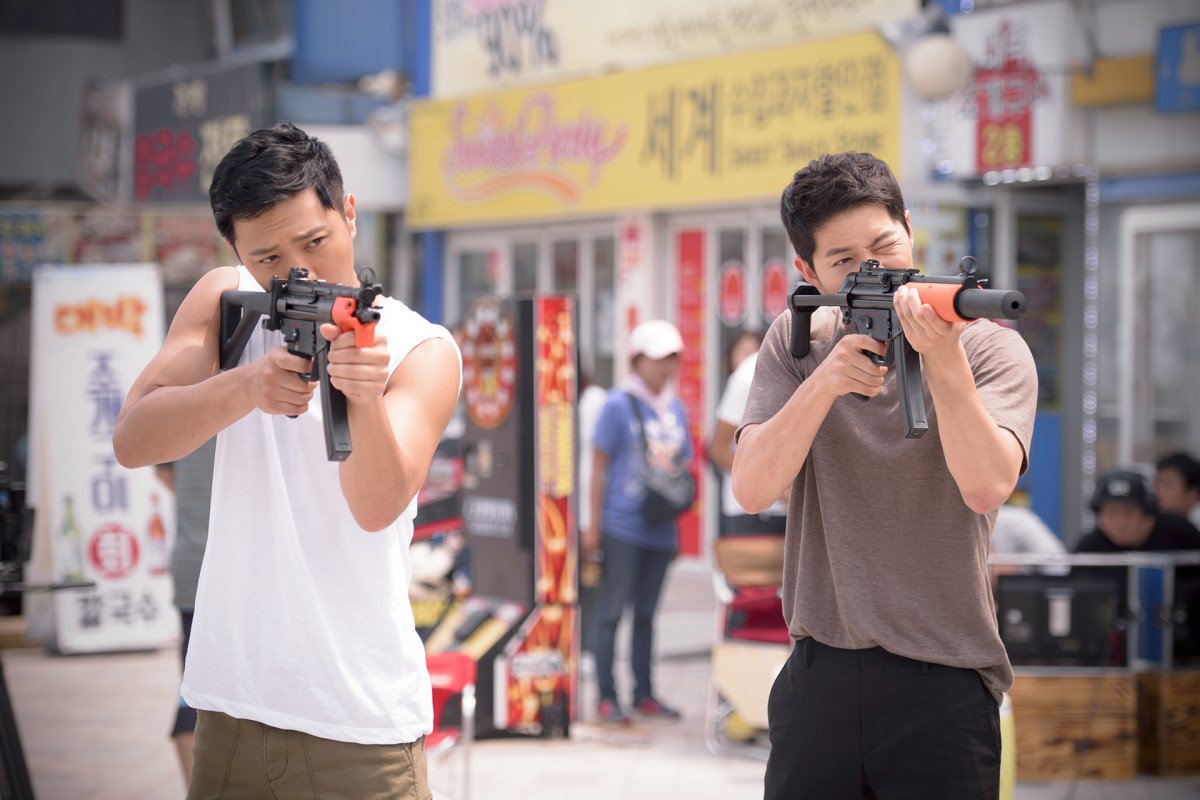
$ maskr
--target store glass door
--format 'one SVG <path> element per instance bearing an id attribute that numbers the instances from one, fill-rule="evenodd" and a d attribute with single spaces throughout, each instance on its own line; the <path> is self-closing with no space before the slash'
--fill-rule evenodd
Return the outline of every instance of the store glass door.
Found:
<path id="1" fill-rule="evenodd" d="M 1200 456 L 1200 408 L 1196 403 L 1200 388 L 1200 320 L 1195 307 L 1200 294 L 1200 221 L 1200 207 L 1196 207 L 1192 227 L 1172 230 L 1145 230 L 1134 233 L 1134 280 L 1120 289 L 1134 292 L 1128 307 L 1132 313 L 1130 358 L 1123 371 L 1128 377 L 1125 407 L 1118 424 L 1125 428 L 1126 438 L 1122 462 L 1148 466 L 1166 453 L 1183 450 Z"/>

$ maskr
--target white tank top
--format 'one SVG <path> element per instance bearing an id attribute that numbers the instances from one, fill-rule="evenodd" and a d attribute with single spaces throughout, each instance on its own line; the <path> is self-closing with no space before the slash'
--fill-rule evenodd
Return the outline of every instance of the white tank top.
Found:
<path id="1" fill-rule="evenodd" d="M 357 525 L 340 490 L 337 463 L 326 460 L 321 399 L 316 391 L 306 413 L 293 420 L 256 409 L 218 434 L 208 542 L 199 581 L 193 626 L 181 694 L 191 706 L 334 740 L 372 744 L 410 743 L 432 730 L 431 692 L 423 645 L 415 630 L 407 592 L 411 576 L 409 555 L 416 498 L 391 528 L 370 534 Z M 415 346 L 433 337 L 454 341 L 448 332 L 391 298 L 383 298 L 378 331 L 387 337 L 390 373 Z M 279 333 L 259 329 L 252 335 L 239 364 L 252 362 L 283 342 Z M 263 291 L 249 271 L 239 265 L 239 290 Z"/>

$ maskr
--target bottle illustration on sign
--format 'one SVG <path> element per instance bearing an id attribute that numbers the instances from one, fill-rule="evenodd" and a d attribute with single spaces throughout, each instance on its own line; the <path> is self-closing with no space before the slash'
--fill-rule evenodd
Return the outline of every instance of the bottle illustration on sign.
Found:
<path id="1" fill-rule="evenodd" d="M 167 571 L 167 546 L 165 528 L 158 508 L 159 504 L 158 493 L 153 493 L 152 498 L 152 512 L 147 533 L 147 567 L 151 575 L 164 575 Z"/>
<path id="2" fill-rule="evenodd" d="M 82 537 L 74 520 L 72 496 L 68 495 L 64 497 L 65 519 L 62 527 L 57 550 L 59 566 L 60 580 L 65 581 L 80 581 L 84 579 Z"/>

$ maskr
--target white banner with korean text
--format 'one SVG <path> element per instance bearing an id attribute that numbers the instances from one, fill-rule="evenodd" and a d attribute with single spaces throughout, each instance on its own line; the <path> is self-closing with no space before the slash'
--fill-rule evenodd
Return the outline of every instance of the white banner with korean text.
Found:
<path id="1" fill-rule="evenodd" d="M 452 98 L 543 82 L 576 79 L 616 71 L 794 44 L 799 41 L 867 31 L 883 23 L 912 18 L 921 9 L 916 0 L 711 0 L 609 0 L 603 3 L 586 3 L 575 0 L 432 0 L 432 97 Z"/>
<path id="2" fill-rule="evenodd" d="M 30 423 L 31 493 L 36 509 L 32 568 L 40 579 L 57 582 L 94 581 L 96 587 L 53 592 L 53 641 L 59 652 L 72 653 L 157 648 L 178 636 L 178 617 L 173 608 L 167 558 L 174 538 L 173 497 L 151 468 L 128 470 L 116 463 L 112 442 L 116 419 L 133 381 L 162 345 L 164 316 L 161 272 L 156 265 L 39 266 L 34 272 Z"/>

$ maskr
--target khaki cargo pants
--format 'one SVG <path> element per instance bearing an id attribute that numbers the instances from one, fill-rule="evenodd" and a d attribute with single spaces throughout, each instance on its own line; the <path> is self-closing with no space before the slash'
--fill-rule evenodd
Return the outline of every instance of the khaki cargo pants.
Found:
<path id="1" fill-rule="evenodd" d="M 423 739 L 408 744 L 368 745 L 328 740 L 297 731 L 283 730 L 216 712 L 199 711 L 194 750 L 194 765 L 188 800 L 397 800 L 431 800 Z"/>

